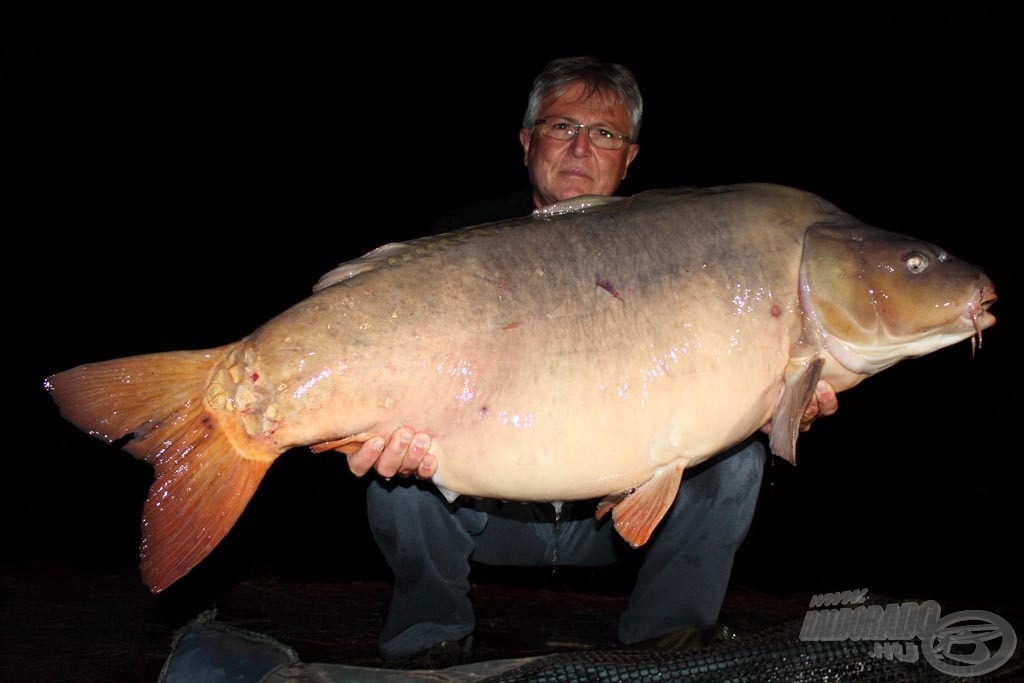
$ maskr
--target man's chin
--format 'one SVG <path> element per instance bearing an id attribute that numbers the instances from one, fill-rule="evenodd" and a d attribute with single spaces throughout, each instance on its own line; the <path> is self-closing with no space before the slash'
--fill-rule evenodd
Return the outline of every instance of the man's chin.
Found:
<path id="1" fill-rule="evenodd" d="M 560 201 L 570 199 L 581 195 L 594 194 L 601 194 L 592 183 L 586 182 L 580 182 L 576 183 L 563 183 L 556 194 Z"/>

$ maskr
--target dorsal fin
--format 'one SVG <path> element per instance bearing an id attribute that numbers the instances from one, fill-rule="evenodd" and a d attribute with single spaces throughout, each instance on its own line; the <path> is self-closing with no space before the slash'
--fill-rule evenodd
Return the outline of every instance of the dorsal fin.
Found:
<path id="1" fill-rule="evenodd" d="M 570 199 L 557 202 L 535 209 L 531 215 L 535 218 L 543 218 L 570 213 L 583 213 L 588 209 L 620 201 L 624 197 L 591 194 L 578 196 Z"/>
<path id="2" fill-rule="evenodd" d="M 385 264 L 392 258 L 401 258 L 407 253 L 415 249 L 414 242 L 425 241 L 423 240 L 413 240 L 409 242 L 402 242 L 390 243 L 380 246 L 360 257 L 349 261 L 343 262 L 322 276 L 313 288 L 314 292 L 354 277 L 364 272 L 376 269 Z"/>
<path id="3" fill-rule="evenodd" d="M 392 242 L 376 248 L 361 257 L 341 263 L 321 277 L 312 289 L 315 292 L 355 277 L 362 273 L 388 266 L 398 265 L 415 259 L 433 255 L 442 250 L 482 235 L 490 234 L 489 223 L 481 226 L 399 242 Z"/>

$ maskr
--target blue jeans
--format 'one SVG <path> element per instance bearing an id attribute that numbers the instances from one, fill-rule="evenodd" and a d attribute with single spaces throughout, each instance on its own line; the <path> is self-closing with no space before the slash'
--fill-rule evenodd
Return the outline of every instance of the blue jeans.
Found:
<path id="1" fill-rule="evenodd" d="M 635 586 L 618 624 L 618 639 L 628 645 L 690 626 L 707 626 L 717 622 L 730 577 L 734 556 L 749 529 L 755 509 L 765 462 L 765 448 L 753 438 L 685 472 L 677 498 L 646 545 L 633 550 L 616 534 L 609 515 L 603 520 L 567 514 L 568 502 L 556 525 L 551 504 L 507 502 L 461 497 L 449 505 L 432 484 L 398 477 L 389 482 L 374 477 L 366 489 L 369 525 L 383 555 L 395 574 L 395 585 L 387 619 L 379 640 L 380 652 L 385 661 L 407 657 L 444 640 L 458 640 L 474 632 L 475 618 L 469 595 L 470 560 L 487 565 L 534 566 L 552 565 L 605 566 L 621 560 L 630 553 L 644 552 Z"/>

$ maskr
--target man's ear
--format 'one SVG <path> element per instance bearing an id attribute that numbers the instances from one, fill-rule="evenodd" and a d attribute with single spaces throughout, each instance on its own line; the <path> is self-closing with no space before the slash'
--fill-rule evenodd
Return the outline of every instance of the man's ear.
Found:
<path id="1" fill-rule="evenodd" d="M 622 179 L 625 179 L 629 167 L 639 152 L 639 143 L 629 143 L 626 161 L 626 165 L 623 171 Z"/>
<path id="2" fill-rule="evenodd" d="M 528 157 L 532 134 L 531 128 L 522 127 L 519 132 L 519 139 L 524 151 L 523 161 L 524 165 L 528 165 Z"/>

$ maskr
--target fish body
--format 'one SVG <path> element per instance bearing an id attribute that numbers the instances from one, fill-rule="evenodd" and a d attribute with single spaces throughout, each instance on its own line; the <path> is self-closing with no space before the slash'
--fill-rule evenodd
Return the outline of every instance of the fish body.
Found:
<path id="1" fill-rule="evenodd" d="M 153 591 L 160 591 L 191 570 L 231 528 L 275 457 L 298 446 L 354 452 L 364 440 L 410 424 L 430 433 L 438 467 L 434 481 L 446 494 L 548 502 L 605 497 L 619 533 L 634 546 L 645 542 L 673 500 L 684 470 L 745 439 L 771 421 L 771 451 L 794 463 L 800 416 L 820 379 L 842 392 L 888 366 L 979 335 L 995 321 L 987 309 L 995 299 L 993 283 L 981 270 L 924 241 L 865 225 L 814 194 L 781 185 L 751 185 L 653 190 L 626 198 L 578 200 L 527 217 L 382 247 L 323 276 L 313 293 L 237 342 L 213 349 L 148 354 L 80 366 L 49 377 L 45 383 L 66 419 L 108 443 L 132 435 L 123 447 L 154 466 L 155 478 L 143 515 L 142 576 Z"/>

